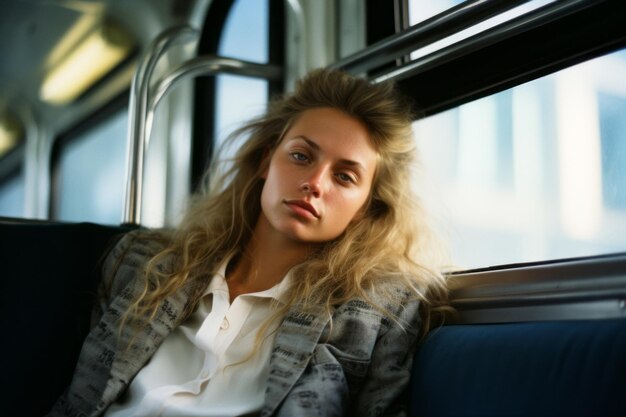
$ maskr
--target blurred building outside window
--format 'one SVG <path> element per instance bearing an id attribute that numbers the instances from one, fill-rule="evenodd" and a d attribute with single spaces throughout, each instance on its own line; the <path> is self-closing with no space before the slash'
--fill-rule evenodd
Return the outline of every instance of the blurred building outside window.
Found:
<path id="1" fill-rule="evenodd" d="M 563 70 L 556 73 L 415 122 L 414 129 L 420 150 L 424 175 L 418 186 L 432 204 L 431 211 L 438 216 L 438 223 L 451 243 L 453 260 L 462 269 L 502 264 L 584 256 L 626 251 L 626 49 Z"/>

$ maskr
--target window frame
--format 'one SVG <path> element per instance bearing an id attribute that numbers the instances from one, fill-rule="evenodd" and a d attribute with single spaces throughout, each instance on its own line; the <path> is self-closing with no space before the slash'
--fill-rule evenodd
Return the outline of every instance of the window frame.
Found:
<path id="1" fill-rule="evenodd" d="M 606 0 L 602 2 L 587 1 L 587 5 L 569 13 L 552 17 L 546 22 L 518 27 L 512 35 L 503 32 L 496 42 L 483 42 L 489 33 L 500 30 L 496 27 L 475 36 L 477 44 L 447 49 L 428 65 L 397 82 L 400 89 L 413 98 L 418 114 L 426 117 L 496 93 L 614 51 L 626 47 L 626 26 L 623 21 L 626 11 L 626 3 L 613 0 Z M 463 76 L 459 78 L 459 68 L 463 68 Z M 550 8 L 551 4 L 537 10 Z M 483 68 L 490 68 L 487 73 Z"/>

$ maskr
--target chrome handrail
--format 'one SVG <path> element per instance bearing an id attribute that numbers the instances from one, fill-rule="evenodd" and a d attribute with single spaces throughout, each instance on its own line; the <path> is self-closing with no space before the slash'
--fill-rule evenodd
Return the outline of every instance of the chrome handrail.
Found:
<path id="1" fill-rule="evenodd" d="M 198 31 L 186 25 L 171 28 L 158 35 L 144 53 L 132 81 L 129 102 L 129 118 L 127 160 L 127 177 L 126 194 L 122 222 L 128 224 L 139 224 L 141 213 L 141 202 L 144 158 L 146 137 L 145 132 L 145 125 L 149 99 L 150 79 L 159 60 L 173 45 L 195 39 L 198 35 Z"/>
<path id="2" fill-rule="evenodd" d="M 141 217 L 141 202 L 143 178 L 143 169 L 146 149 L 152 128 L 154 115 L 160 102 L 181 80 L 200 75 L 213 75 L 219 73 L 225 73 L 276 80 L 282 76 L 282 69 L 275 65 L 255 63 L 237 59 L 214 56 L 201 56 L 186 61 L 154 83 L 154 87 L 150 87 L 152 75 L 159 59 L 175 44 L 195 39 L 199 32 L 188 26 L 180 26 L 165 31 L 154 40 L 142 58 L 132 81 L 129 108 L 128 153 L 128 167 L 125 204 L 122 223 L 140 225 Z"/>
<path id="3" fill-rule="evenodd" d="M 270 80 L 278 80 L 282 75 L 282 68 L 272 65 L 262 64 L 236 59 L 211 55 L 207 55 L 194 58 L 187 61 L 182 64 L 159 81 L 152 94 L 151 106 L 156 107 L 160 101 L 169 90 L 182 79 L 202 75 L 210 75 L 216 73 L 223 73 L 246 76 L 262 78 Z"/>
<path id="4" fill-rule="evenodd" d="M 609 255 L 568 259 L 530 264 L 505 265 L 481 270 L 454 273 L 449 276 L 450 303 L 457 310 L 459 323 L 480 323 L 601 318 L 626 318 L 626 252 Z"/>
<path id="5" fill-rule="evenodd" d="M 201 75 L 230 74 L 261 78 L 272 80 L 278 80 L 282 75 L 282 70 L 280 67 L 268 64 L 261 64 L 237 59 L 221 57 L 213 55 L 207 55 L 194 58 L 185 62 L 165 76 L 160 80 L 151 92 L 150 97 L 151 97 L 146 116 L 145 136 L 149 138 L 151 131 L 155 112 L 162 99 L 181 81 L 185 79 Z"/>
<path id="6" fill-rule="evenodd" d="M 557 2 L 549 4 L 510 20 L 465 39 L 414 60 L 400 67 L 390 69 L 370 77 L 370 81 L 376 83 L 389 80 L 397 81 L 423 72 L 444 62 L 449 61 L 500 41 L 505 38 L 514 36 L 520 33 L 545 24 L 561 16 L 576 12 L 591 6 L 602 0 L 569 0 L 565 2 Z"/>
<path id="7" fill-rule="evenodd" d="M 356 74 L 367 71 L 388 63 L 417 49 L 444 38 L 448 36 L 529 1 L 530 0 L 473 0 L 462 3 L 411 27 L 406 30 L 384 39 L 331 65 L 330 67 L 345 70 Z"/>
<path id="8" fill-rule="evenodd" d="M 307 35 L 307 25 L 301 0 L 287 0 L 285 2 L 294 18 L 293 21 L 295 24 L 294 32 L 298 34 L 301 39 Z M 296 72 L 295 77 L 298 78 L 304 76 L 308 67 L 309 57 L 308 46 L 306 42 L 299 42 L 300 51 L 298 55 L 300 59 L 296 59 Z"/>

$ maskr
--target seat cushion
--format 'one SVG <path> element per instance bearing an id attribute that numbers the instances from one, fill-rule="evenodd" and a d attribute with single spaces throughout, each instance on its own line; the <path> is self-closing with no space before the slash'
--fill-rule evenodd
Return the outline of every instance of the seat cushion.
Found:
<path id="1" fill-rule="evenodd" d="M 2 415 L 13 416 L 35 416 L 44 415 L 69 383 L 84 338 L 89 329 L 90 311 L 95 300 L 100 274 L 99 262 L 118 236 L 130 228 L 101 226 L 93 224 L 10 224 L 0 223 L 0 257 L 2 266 L 0 315 L 3 332 L 2 345 L 3 354 L 0 360 L 2 396 Z"/>
<path id="2" fill-rule="evenodd" d="M 626 416 L 626 319 L 446 326 L 433 330 L 417 353 L 412 374 L 410 408 L 411 416 Z"/>

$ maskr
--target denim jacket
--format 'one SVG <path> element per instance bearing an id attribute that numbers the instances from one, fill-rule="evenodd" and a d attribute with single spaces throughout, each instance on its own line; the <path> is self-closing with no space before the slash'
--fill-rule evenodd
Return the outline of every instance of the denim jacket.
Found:
<path id="1" fill-rule="evenodd" d="M 406 396 L 412 360 L 421 322 L 418 313 L 418 301 L 409 299 L 409 292 L 398 287 L 399 294 L 407 301 L 393 309 L 399 320 L 391 321 L 365 301 L 356 299 L 335 308 L 331 320 L 322 308 L 304 310 L 295 305 L 285 316 L 276 335 L 272 352 L 264 406 L 260 412 L 261 417 L 278 416 L 405 416 L 408 400 Z M 108 287 L 109 296 L 97 304 L 92 315 L 92 328 L 83 345 L 71 384 L 47 416 L 98 417 L 123 393 L 134 377 L 147 362 L 168 334 L 181 323 L 184 307 L 197 291 L 188 285 L 165 300 L 152 321 L 142 329 L 127 325 L 119 332 L 119 320 L 143 287 L 141 276 L 145 263 L 163 247 L 151 239 L 142 238 L 141 233 L 132 232 L 124 237 L 107 258 L 103 266 L 103 285 Z"/>

